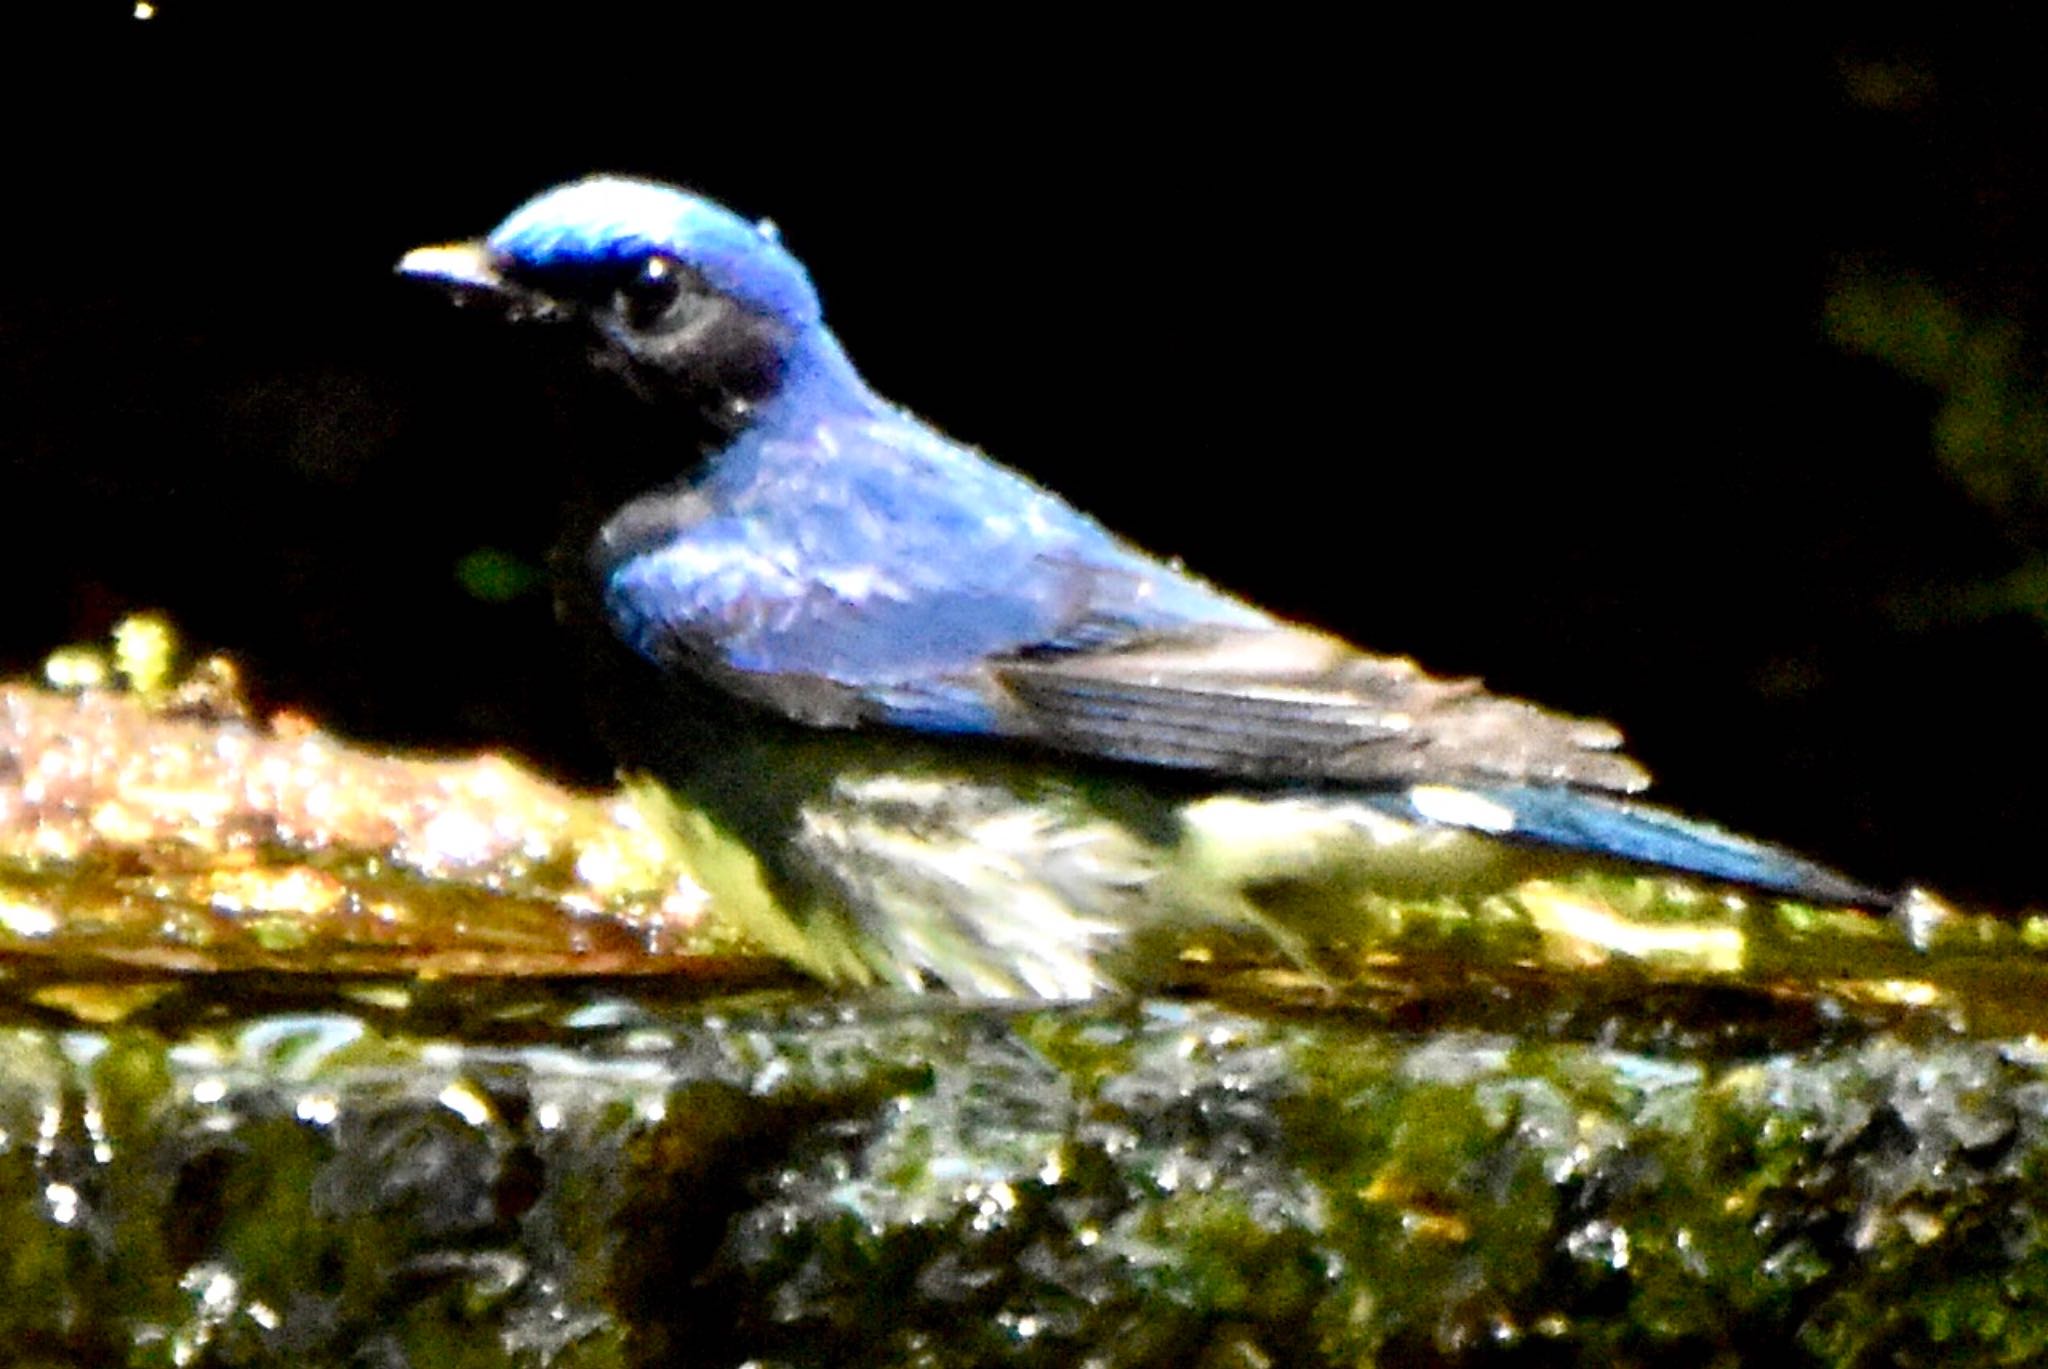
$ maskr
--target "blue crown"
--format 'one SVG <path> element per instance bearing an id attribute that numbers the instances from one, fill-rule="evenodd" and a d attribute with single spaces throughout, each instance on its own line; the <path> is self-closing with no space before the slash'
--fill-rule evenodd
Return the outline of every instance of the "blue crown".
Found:
<path id="1" fill-rule="evenodd" d="M 805 328 L 819 321 L 822 309 L 807 271 L 781 244 L 771 227 L 744 219 L 717 204 L 665 184 L 616 176 L 594 176 L 551 189 L 521 205 L 488 236 L 491 253 L 529 272 L 623 264 L 654 254 L 669 255 L 696 271 L 712 287 L 757 311 Z"/>

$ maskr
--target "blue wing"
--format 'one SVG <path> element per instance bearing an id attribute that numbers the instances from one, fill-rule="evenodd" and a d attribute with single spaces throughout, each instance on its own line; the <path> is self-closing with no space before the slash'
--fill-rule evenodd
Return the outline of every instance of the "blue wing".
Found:
<path id="1" fill-rule="evenodd" d="M 644 655 L 806 723 L 1012 738 L 1086 755 L 1264 781 L 1374 782 L 1445 775 L 1635 790 L 1646 782 L 1610 727 L 1486 693 L 1476 682 L 1435 680 L 1404 659 L 1367 655 L 1330 636 L 1282 622 L 1123 542 L 1049 493 L 894 410 L 817 419 L 788 434 L 758 424 L 695 485 L 634 502 L 599 537 L 609 610 L 620 633 Z"/>

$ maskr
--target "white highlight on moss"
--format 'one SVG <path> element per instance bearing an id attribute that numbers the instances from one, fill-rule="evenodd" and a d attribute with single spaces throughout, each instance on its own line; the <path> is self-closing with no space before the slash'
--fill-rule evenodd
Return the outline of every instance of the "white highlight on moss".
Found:
<path id="1" fill-rule="evenodd" d="M 53 1220 L 60 1225 L 69 1226 L 76 1220 L 80 1204 L 80 1196 L 76 1188 L 68 1184 L 53 1182 L 45 1185 L 44 1196 Z"/>
<path id="2" fill-rule="evenodd" d="M 493 1111 L 488 1100 L 465 1081 L 451 1081 L 437 1094 L 437 1101 L 472 1126 L 483 1127 L 493 1119 Z"/>
<path id="3" fill-rule="evenodd" d="M 0 930 L 21 938 L 39 938 L 51 935 L 58 928 L 58 920 L 49 910 L 34 905 L 0 900 Z"/>
<path id="4" fill-rule="evenodd" d="M 327 1126 L 333 1124 L 339 1116 L 339 1100 L 333 1093 L 315 1092 L 301 1096 L 294 1107 L 295 1115 L 299 1120 L 317 1126 Z"/>

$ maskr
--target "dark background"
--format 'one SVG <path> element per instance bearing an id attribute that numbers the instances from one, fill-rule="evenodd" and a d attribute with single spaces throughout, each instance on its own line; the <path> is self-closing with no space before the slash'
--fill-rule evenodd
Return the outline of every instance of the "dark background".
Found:
<path id="1" fill-rule="evenodd" d="M 7 241 L 0 259 L 0 671 L 30 672 L 54 645 L 97 638 L 127 610 L 164 608 L 196 642 L 240 655 L 263 694 L 363 741 L 440 748 L 511 745 L 572 779 L 604 777 L 543 590 L 490 598 L 477 552 L 537 565 L 555 530 L 568 465 L 605 454 L 561 449 L 551 389 L 494 330 L 390 274 L 406 246 L 481 233 L 532 191 L 595 168 L 666 177 L 777 220 L 820 284 L 832 322 L 876 387 L 1223 583 L 1366 644 L 1623 725 L 1669 804 L 1802 847 L 1874 880 L 1914 879 L 2007 909 L 2040 905 L 2048 669 L 2042 263 L 2048 262 L 2048 104 L 2021 17 L 1941 34 L 1630 28 L 1333 32 L 1259 25 L 820 32 L 786 11 L 719 20 L 681 8 L 558 10 L 541 30 L 478 6 L 427 19 L 355 6 L 290 18 L 163 0 L 156 14 L 60 5 L 64 27 L 13 35 Z"/>

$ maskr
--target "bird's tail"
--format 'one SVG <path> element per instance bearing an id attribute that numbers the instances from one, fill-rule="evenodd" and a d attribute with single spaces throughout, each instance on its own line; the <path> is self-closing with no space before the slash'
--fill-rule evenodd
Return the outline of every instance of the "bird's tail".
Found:
<path id="1" fill-rule="evenodd" d="M 1894 897 L 1784 848 L 1760 842 L 1651 805 L 1570 789 L 1511 786 L 1477 787 L 1415 786 L 1373 797 L 1375 805 L 1396 816 L 1624 861 L 1651 865 L 1816 903 L 1881 908 L 1891 906 Z"/>

